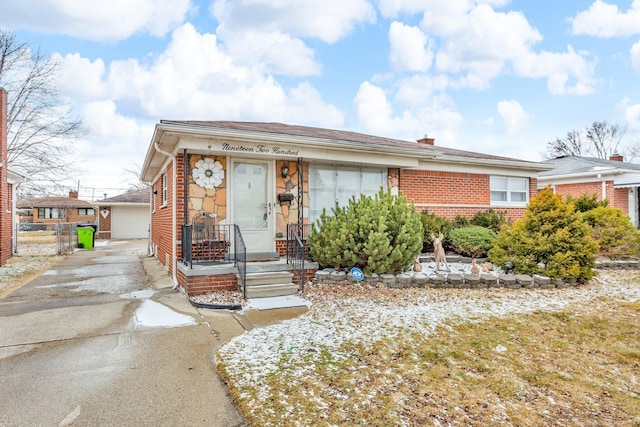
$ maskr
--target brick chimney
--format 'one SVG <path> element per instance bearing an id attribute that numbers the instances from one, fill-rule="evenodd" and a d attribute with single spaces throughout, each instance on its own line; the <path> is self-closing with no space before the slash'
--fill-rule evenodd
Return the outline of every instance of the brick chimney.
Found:
<path id="1" fill-rule="evenodd" d="M 70 190 L 69 193 L 69 198 L 79 199 L 78 198 L 78 192 L 73 190 Z"/>
<path id="2" fill-rule="evenodd" d="M 624 162 L 624 157 L 621 155 L 617 153 L 615 153 L 611 155 L 609 159 L 613 161 Z"/>
<path id="3" fill-rule="evenodd" d="M 435 142 L 435 140 L 434 138 L 430 138 L 425 135 L 426 136 L 416 141 L 419 142 L 417 143 L 424 144 L 434 146 Z"/>

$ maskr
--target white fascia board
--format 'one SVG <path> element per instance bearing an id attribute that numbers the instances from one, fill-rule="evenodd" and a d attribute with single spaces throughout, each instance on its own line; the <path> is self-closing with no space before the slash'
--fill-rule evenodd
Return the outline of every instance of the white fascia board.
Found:
<path id="1" fill-rule="evenodd" d="M 366 152 L 339 148 L 333 149 L 328 149 L 325 147 L 319 147 L 295 145 L 281 147 L 286 150 L 294 150 L 298 154 L 285 154 L 285 155 L 269 153 L 241 152 L 231 152 L 220 149 L 221 143 L 213 143 L 203 148 L 201 140 L 194 139 L 186 137 L 181 139 L 176 148 L 180 151 L 186 148 L 190 154 L 233 156 L 241 157 L 278 159 L 289 158 L 293 160 L 301 157 L 308 162 L 321 162 L 336 164 L 348 164 L 381 165 L 388 167 L 404 167 L 408 168 L 417 167 L 419 161 L 417 157 L 402 157 L 368 151 Z"/>
<path id="2" fill-rule="evenodd" d="M 7 169 L 7 179 L 8 183 L 12 184 L 16 184 L 27 180 L 26 176 L 16 172 L 9 169 Z"/>
<path id="3" fill-rule="evenodd" d="M 615 177 L 614 182 L 614 187 L 629 187 L 640 186 L 640 172 L 636 172 L 634 173 L 624 173 L 619 175 Z"/>
<path id="4" fill-rule="evenodd" d="M 364 148 L 369 148 L 373 152 L 400 158 L 406 157 L 411 158 L 434 159 L 440 155 L 436 152 L 430 153 L 422 148 L 416 142 L 416 149 L 404 147 L 400 150 L 390 147 L 372 144 L 368 146 L 364 143 L 340 140 L 331 141 L 326 139 L 282 134 L 276 134 L 215 128 L 206 128 L 170 125 L 161 125 L 180 136 L 181 143 L 176 147 L 162 147 L 168 151 L 178 148 L 197 149 L 202 149 L 206 142 L 210 141 L 212 146 L 216 144 L 220 145 L 224 143 L 271 144 L 285 144 L 289 147 L 297 147 L 306 151 L 320 145 L 323 149 L 358 152 L 361 156 Z"/>
<path id="5" fill-rule="evenodd" d="M 580 183 L 605 180 L 610 180 L 615 179 L 615 176 L 620 174 L 620 171 L 612 169 L 605 170 L 593 171 L 569 174 L 565 174 L 541 176 L 538 177 L 538 182 L 571 183 Z"/>
<path id="6" fill-rule="evenodd" d="M 494 162 L 490 164 L 477 164 L 469 162 L 451 163 L 443 163 L 436 161 L 433 162 L 421 161 L 419 165 L 418 169 L 425 170 L 445 172 L 466 173 L 486 175 L 494 175 L 516 177 L 537 178 L 537 170 L 525 169 L 516 167 L 512 164 L 506 164 Z"/>
<path id="7" fill-rule="evenodd" d="M 533 172 L 536 174 L 543 171 L 551 170 L 555 167 L 542 163 L 515 160 L 488 159 L 467 157 L 463 156 L 443 155 L 436 159 L 438 163 L 450 163 L 464 166 L 465 170 L 469 170 L 469 165 L 497 170 L 510 170 L 514 172 L 519 171 L 522 173 L 525 171 Z M 532 176 L 530 172 L 525 176 Z"/>

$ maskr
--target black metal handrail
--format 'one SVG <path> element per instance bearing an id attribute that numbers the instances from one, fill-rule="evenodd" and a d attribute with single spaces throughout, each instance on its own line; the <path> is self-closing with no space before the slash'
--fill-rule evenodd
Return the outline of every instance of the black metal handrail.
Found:
<path id="1" fill-rule="evenodd" d="M 310 257 L 308 247 L 306 244 L 307 237 L 309 233 L 310 229 L 310 224 L 288 224 L 287 227 L 286 254 L 287 259 L 287 263 L 289 263 L 289 258 L 292 256 L 294 248 L 294 235 L 298 235 L 303 244 L 304 250 L 304 258 L 310 261 Z"/>
<path id="2" fill-rule="evenodd" d="M 194 223 L 194 224 L 182 224 L 182 242 L 181 257 L 184 264 L 192 268 L 194 264 L 220 264 L 233 262 L 234 255 L 231 252 L 231 243 L 235 233 L 234 228 L 235 224 L 210 224 Z"/>
<path id="3" fill-rule="evenodd" d="M 246 246 L 238 225 L 234 225 L 234 262 L 238 271 L 238 274 L 243 294 L 243 298 L 246 299 L 246 264 L 247 260 L 246 251 Z"/>
<path id="4" fill-rule="evenodd" d="M 307 256 L 306 244 L 297 231 L 301 229 L 297 227 L 288 227 L 287 232 L 288 237 L 287 242 L 287 263 L 290 264 L 297 283 L 300 287 L 301 292 L 304 292 L 305 278 L 305 270 L 304 263 Z"/>

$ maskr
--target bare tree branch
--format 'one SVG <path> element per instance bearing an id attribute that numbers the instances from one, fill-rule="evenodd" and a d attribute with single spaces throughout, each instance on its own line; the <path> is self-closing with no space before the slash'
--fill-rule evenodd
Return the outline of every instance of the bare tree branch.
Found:
<path id="1" fill-rule="evenodd" d="M 591 125 L 582 131 L 574 130 L 568 132 L 565 138 L 557 138 L 553 141 L 547 143 L 547 155 L 551 158 L 566 156 L 588 156 L 603 159 L 608 159 L 615 154 L 622 154 L 631 158 L 636 158 L 640 153 L 640 149 L 637 144 L 627 147 L 623 147 L 622 143 L 626 130 L 617 124 L 611 124 L 605 121 L 594 121 Z"/>
<path id="2" fill-rule="evenodd" d="M 13 33 L 0 30 L 0 85 L 8 92 L 8 163 L 9 167 L 27 176 L 30 180 L 21 184 L 20 190 L 30 194 L 42 193 L 45 186 L 50 187 L 69 177 L 72 164 L 70 160 L 74 144 L 83 133 L 80 120 L 71 116 L 70 108 L 62 102 L 57 81 L 60 65 L 51 58 L 46 58 L 37 48 L 34 52 L 26 43 L 18 41 Z"/>

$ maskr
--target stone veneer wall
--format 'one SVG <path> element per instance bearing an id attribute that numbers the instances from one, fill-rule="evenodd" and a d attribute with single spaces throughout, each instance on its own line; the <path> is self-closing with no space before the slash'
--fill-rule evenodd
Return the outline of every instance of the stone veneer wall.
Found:
<path id="1" fill-rule="evenodd" d="M 287 224 L 297 224 L 299 204 L 297 199 L 300 182 L 299 182 L 297 161 L 278 160 L 276 163 L 276 201 L 279 194 L 288 193 L 293 195 L 295 199 L 290 202 L 276 203 L 276 239 L 286 239 Z M 303 212 L 304 224 L 308 223 L 308 212 L 307 208 L 309 204 L 308 163 L 304 163 L 302 180 L 303 190 Z M 284 166 L 288 167 L 288 175 L 283 178 L 280 172 Z"/>
<path id="2" fill-rule="evenodd" d="M 215 214 L 218 222 L 222 222 L 226 218 L 227 198 L 227 191 L 228 173 L 225 156 L 215 156 L 189 155 L 189 171 L 185 171 L 188 176 L 188 205 L 189 219 L 192 220 L 194 216 L 202 213 Z M 206 189 L 196 184 L 191 173 L 197 161 L 206 158 L 210 158 L 221 163 L 224 171 L 224 178 L 218 187 L 210 189 Z"/>

